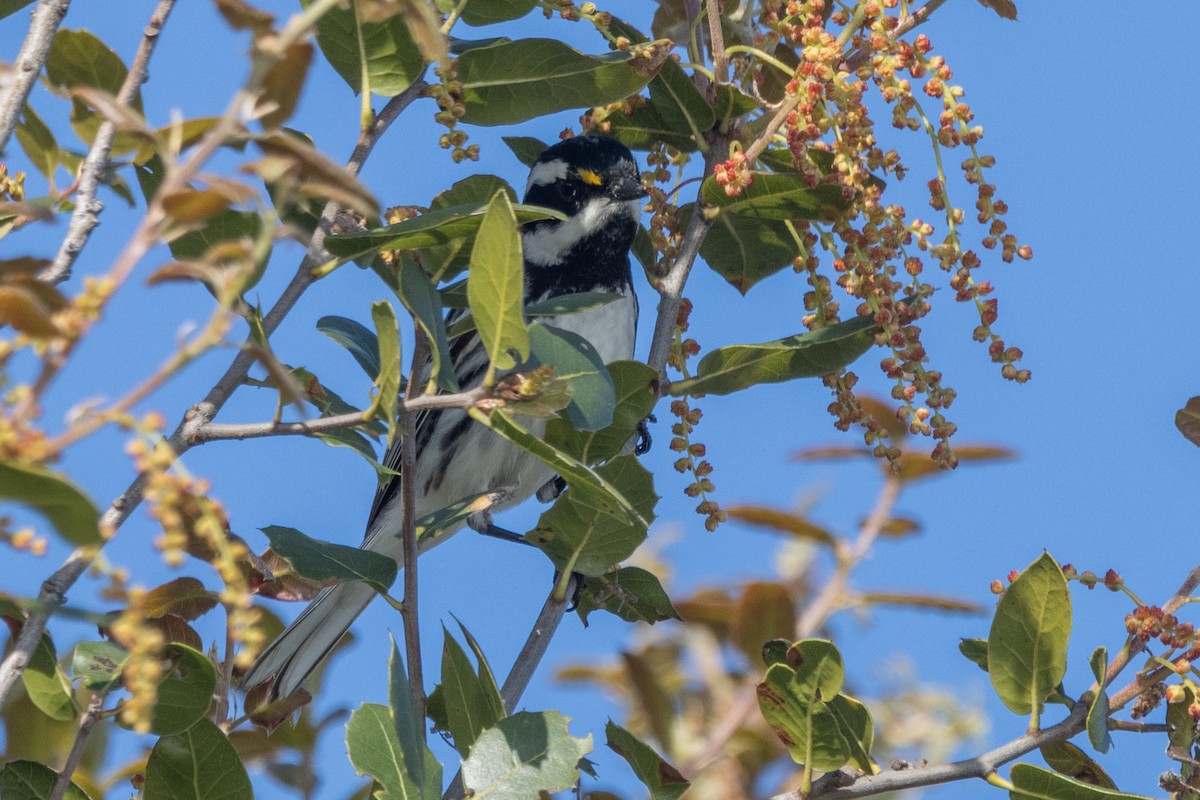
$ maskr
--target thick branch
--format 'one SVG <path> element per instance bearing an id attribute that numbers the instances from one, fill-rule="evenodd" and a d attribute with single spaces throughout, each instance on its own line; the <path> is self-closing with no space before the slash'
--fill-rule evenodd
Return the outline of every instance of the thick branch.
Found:
<path id="1" fill-rule="evenodd" d="M 96 199 L 97 189 L 109 165 L 111 147 L 115 133 L 115 125 L 107 119 L 100 126 L 81 170 L 75 204 L 68 231 L 51 266 L 41 277 L 47 282 L 58 283 L 69 278 L 74 262 L 87 242 L 93 229 L 99 224 L 99 216 L 104 204 Z M 159 0 L 154 12 L 144 31 L 143 38 L 125 79 L 116 97 L 117 103 L 129 107 L 148 77 L 148 63 L 163 27 L 175 4 L 175 0 Z"/>
<path id="2" fill-rule="evenodd" d="M 1068 717 L 1056 725 L 1021 737 L 973 758 L 943 765 L 882 772 L 878 775 L 860 777 L 847 787 L 839 784 L 849 776 L 839 772 L 831 773 L 818 780 L 805 800 L 849 800 L 878 794 L 972 778 L 985 778 L 999 767 L 1049 743 L 1068 740 L 1085 729 L 1088 707 L 1082 703 L 1076 705 Z M 771 800 L 797 800 L 801 797 L 797 791 L 774 796 Z"/>
<path id="3" fill-rule="evenodd" d="M 6 701 L 39 641 L 49 618 L 64 601 L 67 592 L 94 560 L 96 551 L 93 547 L 74 551 L 62 566 L 40 588 L 37 608 L 25 621 L 11 652 L 0 665 L 0 706 Z M 190 447 L 189 441 L 201 427 L 211 421 L 238 386 L 242 385 L 255 359 L 248 348 L 242 348 L 222 377 L 203 400 L 185 413 L 183 421 L 167 441 L 175 453 L 182 454 Z M 292 280 L 263 319 L 263 332 L 268 337 L 275 331 L 306 289 L 315 279 L 312 275 L 313 268 L 331 258 L 323 249 L 324 235 L 341 211 L 341 204 L 331 200 L 325 208 L 306 255 Z M 363 131 L 346 167 L 350 173 L 356 175 L 382 135 L 405 108 L 424 93 L 427 84 L 419 79 L 407 90 L 389 101 L 370 127 Z M 148 475 L 138 476 L 101 516 L 101 528 L 110 533 L 115 531 L 141 502 Z"/>
<path id="4" fill-rule="evenodd" d="M 551 591 L 508 675 L 501 689 L 501 695 L 506 713 L 512 714 L 548 648 L 550 642 L 563 618 L 571 590 L 562 598 L 556 598 L 555 586 Z M 464 797 L 461 769 L 452 780 L 441 800 L 460 800 Z"/>
<path id="5" fill-rule="evenodd" d="M 30 27 L 15 63 L 0 89 L 0 154 L 4 151 L 28 99 L 30 93 L 47 60 L 56 31 L 70 4 L 70 0 L 40 0 L 32 15 Z"/>

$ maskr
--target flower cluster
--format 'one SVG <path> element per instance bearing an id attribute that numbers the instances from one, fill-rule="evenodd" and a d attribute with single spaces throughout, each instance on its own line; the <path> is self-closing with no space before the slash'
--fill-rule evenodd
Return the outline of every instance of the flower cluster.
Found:
<path id="1" fill-rule="evenodd" d="M 691 435 L 702 416 L 702 411 L 692 407 L 686 398 L 671 401 L 670 411 L 679 420 L 672 425 L 672 438 L 668 448 L 681 455 L 674 463 L 675 471 L 682 473 L 690 473 L 694 481 L 683 490 L 687 496 L 701 499 L 695 511 L 705 517 L 705 528 L 713 532 L 728 515 L 708 495 L 716 489 L 709 477 L 713 470 L 711 463 L 703 459 L 706 454 L 706 445 L 693 441 Z M 689 317 L 693 305 L 685 297 L 681 302 L 677 321 L 675 337 L 666 363 L 688 377 L 686 360 L 700 352 L 700 346 L 694 339 L 682 337 L 689 327 Z"/>
<path id="2" fill-rule="evenodd" d="M 435 121 L 449 129 L 447 133 L 440 135 L 439 144 L 443 149 L 451 150 L 452 161 L 459 164 L 465 160 L 478 161 L 479 145 L 465 146 L 469 135 L 457 127 L 459 120 L 467 113 L 462 100 L 463 86 L 457 79 L 457 60 L 449 59 L 435 67 L 435 72 L 443 83 L 430 85 L 428 92 L 437 102 L 439 110 L 434 116 Z"/>

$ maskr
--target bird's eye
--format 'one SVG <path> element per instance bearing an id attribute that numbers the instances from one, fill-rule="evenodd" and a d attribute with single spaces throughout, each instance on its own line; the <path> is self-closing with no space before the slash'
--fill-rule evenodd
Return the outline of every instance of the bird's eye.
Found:
<path id="1" fill-rule="evenodd" d="M 560 181 L 558 185 L 559 192 L 564 198 L 572 200 L 576 199 L 579 195 L 581 191 L 581 187 L 573 181 Z"/>

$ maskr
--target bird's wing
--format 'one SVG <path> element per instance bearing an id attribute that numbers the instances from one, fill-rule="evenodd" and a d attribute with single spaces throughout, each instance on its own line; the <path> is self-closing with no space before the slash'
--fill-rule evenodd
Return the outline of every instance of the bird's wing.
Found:
<path id="1" fill-rule="evenodd" d="M 450 360 L 460 387 L 464 390 L 474 387 L 482 380 L 488 361 L 477 332 L 473 330 L 453 339 L 450 343 Z M 383 457 L 382 465 L 392 473 L 387 480 L 379 485 L 368 516 L 367 527 L 368 532 L 380 511 L 400 492 L 402 484 L 401 465 L 402 461 L 401 438 L 397 435 Z M 415 422 L 416 457 L 419 461 L 423 451 L 447 410 L 431 409 L 418 412 Z M 447 328 L 468 314 L 467 309 L 452 309 L 444 319 Z M 427 380 L 431 369 L 431 358 L 421 372 L 421 380 Z"/>

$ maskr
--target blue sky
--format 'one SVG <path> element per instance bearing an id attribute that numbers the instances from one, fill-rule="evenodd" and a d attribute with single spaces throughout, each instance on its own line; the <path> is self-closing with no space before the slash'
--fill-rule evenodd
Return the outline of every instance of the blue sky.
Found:
<path id="1" fill-rule="evenodd" d="M 975 314 L 943 291 L 923 328 L 933 364 L 960 395 L 952 410 L 961 443 L 988 442 L 1013 448 L 1017 461 L 961 469 L 915 487 L 902 497 L 897 511 L 922 521 L 920 538 L 879 544 L 853 581 L 860 588 L 928 590 L 991 604 L 988 583 L 1050 551 L 1059 560 L 1101 573 L 1111 566 L 1148 602 L 1164 601 L 1192 565 L 1200 453 L 1173 428 L 1174 411 L 1200 389 L 1200 348 L 1191 298 L 1197 260 L 1187 248 L 1195 222 L 1200 82 L 1191 60 L 1191 29 L 1154 16 L 1022 1 L 1020 23 L 1005 22 L 974 2 L 948 2 L 923 29 L 949 63 L 987 133 L 982 148 L 999 160 L 992 177 L 1010 208 L 1009 225 L 1036 253 L 1032 263 L 987 261 L 982 273 L 998 287 L 1001 335 L 1023 349 L 1034 379 L 1023 387 L 1002 381 L 982 346 L 970 340 Z M 705 401 L 697 439 L 707 443 L 720 503 L 813 504 L 813 518 L 849 534 L 874 501 L 880 482 L 875 464 L 790 464 L 789 453 L 818 443 L 856 444 L 859 435 L 834 432 L 820 382 L 798 382 Z M 269 524 L 295 526 L 316 537 L 357 543 L 373 491 L 373 474 L 356 455 L 301 438 L 210 444 L 186 455 L 187 469 L 210 478 L 238 533 L 265 547 L 256 529 Z M 421 560 L 427 672 L 438 664 L 438 624 L 454 613 L 475 633 L 498 671 L 505 672 L 549 587 L 552 567 L 536 553 L 464 534 Z M 50 427 L 84 397 L 118 397 L 170 352 L 182 327 L 206 319 L 208 296 L 196 286 L 169 285 L 149 290 L 136 281 L 123 292 L 47 398 Z M 986 635 L 989 620 L 892 611 L 836 620 L 833 629 L 861 696 L 878 691 L 879 662 L 908 657 L 921 681 L 946 685 L 972 704 L 987 694 L 986 676 L 956 654 L 958 637 Z M 210 3 L 180 3 L 164 32 L 143 96 L 152 124 L 219 113 L 244 71 L 245 37 L 230 33 Z M 733 524 L 707 534 L 673 470 L 664 405 L 649 461 L 663 499 L 652 539 L 672 563 L 672 594 L 771 574 L 777 538 Z M 446 184 L 477 171 L 492 172 L 522 186 L 525 171 L 497 137 L 515 133 L 550 140 L 577 115 L 565 114 L 509 129 L 466 128 L 484 151 L 480 164 L 455 166 L 438 147 L 431 102 L 413 107 L 373 158 L 363 178 L 386 205 L 425 202 Z M 386 295 L 374 276 L 345 267 L 305 297 L 274 341 L 283 360 L 307 366 L 346 398 L 364 398 L 368 386 L 352 361 L 313 327 L 326 313 L 368 319 L 370 301 Z M 686 292 L 695 302 L 691 333 L 705 347 L 775 338 L 798 331 L 804 284 L 786 273 L 767 280 L 745 298 L 701 268 Z M 604 719 L 619 712 L 601 695 L 553 683 L 552 666 L 573 660 L 609 661 L 633 632 L 627 625 L 597 615 L 587 630 L 568 617 L 523 704 L 528 709 L 557 708 L 574 717 L 572 733 L 602 736 Z M 334 696 L 317 701 L 327 706 L 385 699 L 386 630 L 400 631 L 395 612 L 378 603 L 355 626 L 361 643 L 333 669 Z M 350 152 L 356 133 L 358 101 L 327 65 L 318 61 L 292 123 L 338 160 Z M 1068 690 L 1078 694 L 1090 682 L 1085 659 L 1095 646 L 1121 644 L 1124 597 L 1077 588 Z M 74 449 L 63 465 L 103 505 L 133 476 L 119 436 L 107 431 Z M 118 15 L 106 3 L 75 3 L 64 24 L 94 30 L 129 60 L 153 2 L 125 0 Z M 1158 773 L 1168 768 L 1159 739 L 1122 734 L 1103 764 L 1126 791 L 1154 793 Z M 232 355 L 226 350 L 210 354 L 147 403 L 173 421 L 215 381 Z M 923 135 L 895 135 L 913 170 L 894 195 L 917 216 L 933 217 L 924 202 L 931 158 Z M 103 224 L 78 269 L 99 273 L 109 263 L 136 218 L 110 197 Z M 156 561 L 154 524 L 139 510 L 106 551 L 112 562 L 142 566 Z M 57 544 L 43 560 L 7 553 L 4 590 L 31 594 L 67 553 Z M 344 797 L 354 777 L 337 734 L 322 742 L 323 798 Z M 246 388 L 225 408 L 220 421 L 257 421 L 271 416 L 270 395 Z M 514 30 L 559 36 L 587 51 L 602 52 L 604 43 L 582 26 L 547 25 L 533 16 Z M 269 305 L 299 262 L 300 248 L 281 244 L 258 294 Z M 988 697 L 992 744 L 1017 737 L 1027 724 Z M 37 239 L 29 234 L 5 241 L 5 256 L 53 253 L 62 224 Z M 25 23 L 23 13 L 0 22 L 0 53 L 16 53 Z M 859 363 L 860 387 L 883 395 L 888 386 L 871 353 Z M 603 6 L 643 26 L 652 4 L 633 1 Z M 655 298 L 642 284 L 641 356 L 648 344 Z M 505 526 L 523 531 L 541 510 L 532 503 L 505 516 Z M 630 786 L 628 773 L 603 751 L 597 758 L 614 785 Z M 52 121 L 65 117 L 39 89 L 33 102 Z M 94 586 L 85 580 L 70 599 L 94 607 Z M 970 187 L 951 183 L 951 196 L 970 209 Z M 162 247 L 144 261 L 142 276 L 167 258 Z M 63 624 L 60 643 L 89 632 Z M 24 157 L 13 145 L 7 160 L 19 169 Z M 283 1 L 267 4 L 282 15 L 293 8 Z"/>

